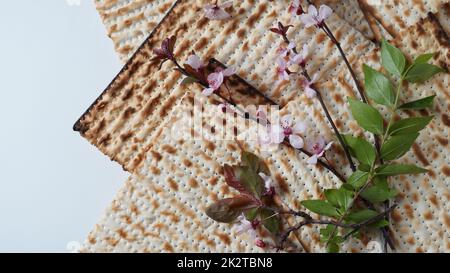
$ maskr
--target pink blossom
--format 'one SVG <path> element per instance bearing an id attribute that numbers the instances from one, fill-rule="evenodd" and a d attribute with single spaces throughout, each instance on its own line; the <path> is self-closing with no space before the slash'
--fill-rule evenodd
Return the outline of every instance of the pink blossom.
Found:
<path id="1" fill-rule="evenodd" d="M 287 53 L 292 53 L 292 51 L 296 46 L 294 42 L 290 42 L 288 46 L 289 47 L 279 47 L 277 50 L 277 54 L 278 52 L 279 57 L 283 58 L 287 56 L 289 54 Z"/>
<path id="2" fill-rule="evenodd" d="M 300 15 L 304 12 L 303 11 L 300 1 L 301 0 L 294 0 L 289 7 L 289 9 L 288 10 L 291 15 Z"/>
<path id="3" fill-rule="evenodd" d="M 209 86 L 208 88 L 204 89 L 202 93 L 206 96 L 209 96 L 219 89 L 223 83 L 225 78 L 230 76 L 234 74 L 235 72 L 234 68 L 231 67 L 224 70 L 219 70 L 216 72 L 210 74 L 207 79 Z"/>
<path id="4" fill-rule="evenodd" d="M 263 179 L 265 187 L 265 195 L 267 195 L 271 196 L 275 194 L 275 188 L 273 186 L 273 181 L 271 177 L 261 172 L 260 174 L 259 172 L 259 176 Z"/>
<path id="5" fill-rule="evenodd" d="M 306 133 L 306 125 L 302 122 L 298 122 L 295 124 L 293 124 L 292 118 L 290 115 L 286 115 L 281 118 L 281 124 L 271 126 L 270 135 L 271 143 L 281 144 L 287 137 L 293 148 L 299 149 L 303 148 L 304 144 L 303 138 L 300 136 Z"/>
<path id="6" fill-rule="evenodd" d="M 310 80 L 312 81 L 306 80 L 305 79 L 303 86 L 304 84 L 304 91 L 307 97 L 310 98 L 314 98 L 317 94 L 317 93 L 312 87 L 317 81 L 318 79 L 318 75 L 316 74 L 314 74 L 312 79 Z"/>
<path id="7" fill-rule="evenodd" d="M 290 59 L 290 64 L 295 65 L 293 64 L 298 65 L 304 67 L 306 64 L 306 60 L 309 53 L 308 45 L 304 44 L 302 50 L 299 54 L 294 54 Z"/>
<path id="8" fill-rule="evenodd" d="M 246 219 L 245 214 L 244 216 L 243 214 L 238 217 L 239 224 L 238 224 L 236 232 L 239 234 L 248 233 L 253 240 L 256 240 L 257 236 L 256 229 L 259 224 L 259 221 L 253 221 L 251 222 Z"/>
<path id="9" fill-rule="evenodd" d="M 193 69 L 198 70 L 206 66 L 197 55 L 193 54 L 189 56 L 187 62 L 186 60 L 186 64 L 192 67 Z"/>
<path id="10" fill-rule="evenodd" d="M 279 59 L 278 57 L 277 63 L 278 65 L 276 70 L 279 81 L 280 82 L 289 80 L 289 75 L 287 71 L 288 67 L 288 63 L 285 59 L 280 57 Z"/>
<path id="11" fill-rule="evenodd" d="M 205 16 L 209 19 L 212 20 L 225 20 L 231 18 L 231 16 L 227 11 L 226 13 L 225 9 L 232 6 L 232 2 L 230 1 L 221 5 L 215 4 L 211 4 L 204 7 Z"/>
<path id="12" fill-rule="evenodd" d="M 307 143 L 307 150 L 314 154 L 308 159 L 307 163 L 310 164 L 317 164 L 318 159 L 323 156 L 324 156 L 325 152 L 330 149 L 333 143 L 333 142 L 326 144 L 324 138 L 320 136 L 320 137 L 317 138 L 313 140 L 308 140 Z"/>
<path id="13" fill-rule="evenodd" d="M 255 245 L 261 248 L 265 248 L 267 246 L 265 242 L 263 240 L 259 239 L 258 238 L 255 242 Z"/>
<path id="14" fill-rule="evenodd" d="M 311 4 L 308 8 L 308 13 L 302 14 L 300 15 L 300 19 L 305 25 L 306 29 L 312 26 L 316 26 L 320 27 L 324 21 L 325 20 L 329 17 L 330 17 L 333 12 L 331 8 L 325 5 L 321 5 L 318 12 L 316 7 L 312 5 Z"/>

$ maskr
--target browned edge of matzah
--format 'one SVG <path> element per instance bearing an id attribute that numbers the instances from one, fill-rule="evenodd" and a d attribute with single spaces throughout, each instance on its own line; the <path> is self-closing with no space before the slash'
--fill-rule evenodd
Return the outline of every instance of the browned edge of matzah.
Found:
<path id="1" fill-rule="evenodd" d="M 92 109 L 102 98 L 109 90 L 122 73 L 124 73 L 134 61 L 135 58 L 139 55 L 142 48 L 146 45 L 147 41 L 151 39 L 159 28 L 166 20 L 168 16 L 173 10 L 180 2 L 180 0 L 177 0 L 172 6 L 166 13 L 162 19 L 143 42 L 136 50 L 131 57 L 122 68 L 116 75 L 104 90 L 78 119 L 73 126 L 73 130 L 82 134 L 86 131 L 82 124 L 81 124 L 85 117 Z"/>

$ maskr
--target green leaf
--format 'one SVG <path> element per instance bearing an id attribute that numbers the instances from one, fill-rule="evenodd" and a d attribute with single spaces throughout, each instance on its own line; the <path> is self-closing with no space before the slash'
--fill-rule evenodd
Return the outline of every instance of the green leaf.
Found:
<path id="1" fill-rule="evenodd" d="M 402 52 L 397 48 L 392 45 L 385 40 L 383 40 L 382 43 L 381 58 L 382 56 L 382 63 L 385 69 L 391 73 L 398 76 L 402 76 L 403 72 L 405 71 L 406 63 L 406 59 Z"/>
<path id="2" fill-rule="evenodd" d="M 323 200 L 307 200 L 301 202 L 303 206 L 307 208 L 309 210 L 320 215 L 322 215 L 332 217 L 339 217 L 339 213 L 338 213 L 337 209 L 327 202 Z"/>
<path id="3" fill-rule="evenodd" d="M 375 223 L 369 225 L 369 227 L 378 229 L 381 228 L 389 226 L 390 222 L 385 219 L 381 220 Z"/>
<path id="4" fill-rule="evenodd" d="M 249 210 L 244 213 L 247 220 L 252 221 L 258 216 L 258 212 L 259 212 L 258 208 L 254 208 Z"/>
<path id="5" fill-rule="evenodd" d="M 414 60 L 414 64 L 426 63 L 432 59 L 434 57 L 435 53 L 429 53 L 427 54 L 423 54 L 419 56 Z"/>
<path id="6" fill-rule="evenodd" d="M 253 199 L 248 196 L 244 195 L 240 195 L 233 198 L 222 199 L 208 207 L 206 210 L 206 214 L 215 221 L 225 223 L 229 223 L 233 221 L 241 214 L 245 211 L 252 209 L 258 206 L 254 199 Z"/>
<path id="7" fill-rule="evenodd" d="M 340 249 L 339 245 L 336 243 L 329 243 L 327 247 L 327 253 L 339 253 Z"/>
<path id="8" fill-rule="evenodd" d="M 198 80 L 196 78 L 192 77 L 185 77 L 181 83 L 181 85 L 185 85 L 198 82 Z"/>
<path id="9" fill-rule="evenodd" d="M 265 162 L 256 155 L 252 153 L 245 151 L 243 151 L 241 155 L 241 160 L 243 165 L 246 166 L 250 167 L 254 172 L 258 174 L 262 172 L 266 174 L 266 175 L 270 175 L 270 172 Z"/>
<path id="10" fill-rule="evenodd" d="M 369 173 L 371 170 L 371 166 L 370 166 L 366 164 L 361 164 L 358 166 L 358 170 Z"/>
<path id="11" fill-rule="evenodd" d="M 381 186 L 374 185 L 374 186 L 369 187 L 362 192 L 361 195 L 363 198 L 373 203 L 380 203 L 395 197 L 398 193 L 395 190 L 391 189 L 387 189 Z"/>
<path id="12" fill-rule="evenodd" d="M 365 164 L 371 166 L 375 160 L 376 158 L 376 151 L 374 147 L 368 142 L 365 139 L 361 138 L 356 138 L 350 135 L 343 135 L 344 139 L 351 151 L 351 154 L 356 157 L 359 161 L 360 163 Z"/>
<path id="13" fill-rule="evenodd" d="M 375 211 L 367 209 L 364 209 L 362 210 L 350 213 L 346 216 L 346 220 L 355 223 L 361 223 L 366 221 L 377 216 L 379 214 Z"/>
<path id="14" fill-rule="evenodd" d="M 254 196 L 261 197 L 264 191 L 264 182 L 262 178 L 252 169 L 248 166 L 234 166 L 233 168 L 237 180 L 241 183 L 245 190 L 247 192 Z"/>
<path id="15" fill-rule="evenodd" d="M 326 243 L 326 242 L 330 241 L 330 237 L 332 236 L 334 230 L 334 226 L 332 225 L 328 225 L 324 228 L 320 229 L 320 231 L 321 239 L 320 239 L 322 243 Z"/>
<path id="16" fill-rule="evenodd" d="M 348 209 L 352 202 L 353 198 L 353 193 L 343 188 L 339 188 L 341 189 L 329 189 L 324 192 L 326 198 L 328 202 L 337 208 L 344 210 L 344 211 Z"/>
<path id="17" fill-rule="evenodd" d="M 429 116 L 427 117 L 416 117 L 404 119 L 394 123 L 390 128 L 389 133 L 391 135 L 402 135 L 416 133 L 425 128 L 430 122 L 433 118 L 433 116 Z"/>
<path id="18" fill-rule="evenodd" d="M 369 173 L 358 170 L 357 170 L 350 176 L 347 182 L 347 184 L 352 186 L 353 189 L 358 190 L 363 186 L 365 185 L 368 179 L 369 175 Z"/>
<path id="19" fill-rule="evenodd" d="M 393 86 L 389 79 L 383 74 L 377 71 L 366 65 L 365 64 L 363 68 L 365 76 L 365 86 L 367 95 L 374 101 L 379 104 L 391 107 L 395 104 L 395 95 L 393 90 Z"/>
<path id="20" fill-rule="evenodd" d="M 414 64 L 408 72 L 405 78 L 408 82 L 413 83 L 420 83 L 426 81 L 435 75 L 441 72 L 445 72 L 445 70 L 437 66 L 431 64 L 425 63 L 420 63 L 418 64 Z"/>
<path id="21" fill-rule="evenodd" d="M 411 164 L 392 164 L 390 165 L 386 165 L 379 167 L 376 171 L 376 175 L 385 176 L 394 176 L 404 174 L 414 174 L 425 173 L 429 171 Z"/>
<path id="22" fill-rule="evenodd" d="M 264 208 L 263 208 L 259 210 L 260 214 L 260 218 L 262 219 L 262 223 L 264 227 L 268 230 L 274 235 L 278 234 L 280 230 L 280 219 L 278 214 L 277 214 L 272 210 Z"/>
<path id="23" fill-rule="evenodd" d="M 408 152 L 415 141 L 419 135 L 418 133 L 413 133 L 415 134 L 401 135 L 393 136 L 388 139 L 383 145 L 381 149 L 381 157 L 386 160 L 393 160 L 397 159 L 401 157 Z"/>
<path id="24" fill-rule="evenodd" d="M 383 119 L 381 115 L 378 110 L 371 106 L 362 102 L 353 99 L 349 99 L 350 108 L 353 116 L 360 126 L 366 130 L 376 134 L 382 134 L 384 130 Z"/>
<path id="25" fill-rule="evenodd" d="M 389 190 L 389 186 L 387 177 L 383 176 L 375 176 L 372 180 L 374 185 L 381 188 L 385 190 Z"/>
<path id="26" fill-rule="evenodd" d="M 433 106 L 433 102 L 436 95 L 433 95 L 428 97 L 414 101 L 406 103 L 400 106 L 399 109 L 413 109 L 418 110 L 428 108 Z"/>

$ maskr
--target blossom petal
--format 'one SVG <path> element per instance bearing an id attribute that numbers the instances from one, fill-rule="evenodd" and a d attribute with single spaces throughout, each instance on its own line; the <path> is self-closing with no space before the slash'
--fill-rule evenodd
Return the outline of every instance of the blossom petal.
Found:
<path id="1" fill-rule="evenodd" d="M 313 165 L 317 164 L 318 160 L 318 159 L 317 155 L 314 155 L 310 157 L 307 161 L 308 164 L 312 164 Z"/>
<path id="2" fill-rule="evenodd" d="M 226 69 L 222 71 L 223 75 L 223 76 L 228 77 L 235 74 L 236 72 L 234 67 L 230 67 L 226 68 Z"/>
<path id="3" fill-rule="evenodd" d="M 265 184 L 265 188 L 266 190 L 270 190 L 270 189 L 272 185 L 272 178 L 261 172 L 260 171 L 259 175 L 263 180 Z"/>
<path id="4" fill-rule="evenodd" d="M 281 119 L 281 124 L 283 128 L 291 127 L 292 123 L 292 116 L 290 115 L 284 115 Z"/>
<path id="5" fill-rule="evenodd" d="M 279 67 L 283 69 L 283 70 L 287 68 L 287 63 L 285 59 L 280 57 L 280 58 L 277 59 L 277 63 Z"/>
<path id="6" fill-rule="evenodd" d="M 297 149 L 299 149 L 303 148 L 304 144 L 304 142 L 302 138 L 299 136 L 294 134 L 289 136 L 289 141 L 292 146 Z"/>
<path id="7" fill-rule="evenodd" d="M 319 136 L 316 140 L 317 141 L 315 141 L 318 146 L 318 150 L 323 150 L 325 146 L 325 140 L 323 136 Z"/>
<path id="8" fill-rule="evenodd" d="M 293 133 L 295 134 L 299 134 L 304 135 L 306 132 L 307 127 L 305 123 L 303 122 L 297 122 L 293 128 Z"/>
<path id="9" fill-rule="evenodd" d="M 291 50 L 295 48 L 296 46 L 295 42 L 290 42 L 287 48 L 289 50 Z"/>
<path id="10" fill-rule="evenodd" d="M 316 93 L 317 94 L 315 90 L 308 86 L 305 89 L 305 93 L 308 98 L 312 98 L 316 97 Z"/>
<path id="11" fill-rule="evenodd" d="M 279 125 L 272 125 L 270 129 L 270 135 L 271 143 L 278 144 L 282 143 L 284 141 L 285 137 L 283 128 Z"/>
<path id="12" fill-rule="evenodd" d="M 325 151 L 330 149 L 332 147 L 333 143 L 334 142 L 329 142 L 331 143 L 328 143 L 324 149 Z"/>
<path id="13" fill-rule="evenodd" d="M 318 12 L 316 7 L 313 5 L 309 5 L 308 10 L 308 14 L 313 17 L 317 17 L 318 16 Z"/>
<path id="14" fill-rule="evenodd" d="M 319 18 L 320 22 L 322 22 L 332 15 L 333 11 L 329 6 L 325 5 L 321 5 L 319 11 Z"/>
<path id="15" fill-rule="evenodd" d="M 206 17 L 211 20 L 223 20 L 228 19 L 231 17 L 223 8 L 215 6 L 216 5 L 209 5 L 204 8 L 205 16 Z"/>
<path id="16" fill-rule="evenodd" d="M 317 24 L 317 23 L 316 19 L 309 14 L 301 14 L 300 17 L 301 22 L 305 25 L 306 28 L 309 28 Z"/>
<path id="17" fill-rule="evenodd" d="M 215 90 L 219 89 L 223 82 L 224 78 L 224 76 L 222 72 L 214 72 L 216 73 L 212 73 L 208 76 L 207 80 L 210 85 L 210 87 L 214 89 Z"/>
<path id="18" fill-rule="evenodd" d="M 299 54 L 294 54 L 290 59 L 290 64 L 292 65 L 296 64 L 294 65 L 298 65 L 303 61 L 303 57 Z"/>
<path id="19" fill-rule="evenodd" d="M 215 90 L 212 88 L 207 88 L 203 90 L 202 93 L 202 94 L 206 96 L 210 96 Z"/>
<path id="20" fill-rule="evenodd" d="M 201 60 L 197 55 L 193 54 L 192 56 L 191 54 L 186 62 L 186 64 L 187 64 L 193 68 L 193 69 L 197 70 L 203 67 L 204 65 Z"/>

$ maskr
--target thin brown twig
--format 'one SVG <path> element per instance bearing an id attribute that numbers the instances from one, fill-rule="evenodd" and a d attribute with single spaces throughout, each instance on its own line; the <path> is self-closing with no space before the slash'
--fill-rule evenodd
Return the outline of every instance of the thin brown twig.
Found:
<path id="1" fill-rule="evenodd" d="M 354 224 L 345 224 L 340 221 L 328 220 L 318 220 L 314 219 L 307 214 L 303 212 L 300 214 L 305 214 L 309 217 L 305 217 L 300 215 L 299 216 L 304 218 L 304 220 L 295 226 L 288 229 L 286 231 L 281 237 L 280 244 L 281 249 L 291 233 L 298 230 L 304 226 L 312 224 L 321 225 L 332 225 L 336 227 L 346 228 L 350 228 L 354 230 L 359 230 L 364 227 L 374 223 L 380 220 L 393 211 L 397 206 L 397 204 L 393 204 L 390 208 L 367 220 L 360 223 Z M 291 214 L 297 215 L 295 211 Z"/>
<path id="2" fill-rule="evenodd" d="M 352 170 L 352 171 L 356 171 L 356 167 L 354 163 L 348 147 L 338 129 L 333 119 L 330 114 L 326 105 L 323 99 L 323 97 L 319 89 L 315 86 L 315 90 L 317 94 L 317 98 L 324 112 L 326 117 L 332 128 L 336 136 L 346 155 L 348 161 Z M 301 74 L 309 81 L 311 81 L 311 78 L 308 72 L 304 66 L 302 66 L 302 72 Z M 288 35 L 280 35 L 282 36 L 285 43 L 290 44 L 290 41 L 291 42 L 287 36 Z M 298 50 L 295 46 L 292 50 L 293 50 L 295 54 L 298 54 Z"/>

